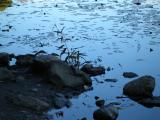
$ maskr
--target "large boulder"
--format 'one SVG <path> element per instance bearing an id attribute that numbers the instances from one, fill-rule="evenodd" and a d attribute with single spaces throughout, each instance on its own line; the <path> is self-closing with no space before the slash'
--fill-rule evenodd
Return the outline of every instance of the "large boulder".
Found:
<path id="1" fill-rule="evenodd" d="M 4 53 L 0 53 L 0 67 L 3 66 L 8 66 L 9 65 L 10 55 L 8 53 L 2 52 Z"/>
<path id="2" fill-rule="evenodd" d="M 15 81 L 15 77 L 13 73 L 9 70 L 6 68 L 2 68 L 1 66 L 0 71 L 0 81 L 3 82 L 11 82 Z"/>
<path id="3" fill-rule="evenodd" d="M 85 64 L 81 69 L 82 71 L 90 75 L 90 76 L 94 76 L 98 75 L 105 74 L 105 68 L 101 66 L 97 67 L 93 67 L 93 65 L 91 64 Z"/>
<path id="4" fill-rule="evenodd" d="M 123 93 L 128 96 L 131 97 L 138 97 L 140 98 L 143 97 L 141 98 L 146 97 L 151 97 L 153 96 L 152 93 L 155 87 L 155 78 L 151 76 L 143 76 L 130 82 L 125 85 L 123 89 Z"/>
<path id="5" fill-rule="evenodd" d="M 116 120 L 118 116 L 119 113 L 118 110 L 114 105 L 110 104 L 108 105 L 104 105 L 106 106 L 102 107 L 94 112 L 93 115 L 94 120 Z"/>
<path id="6" fill-rule="evenodd" d="M 47 103 L 46 102 L 34 97 L 21 95 L 13 96 L 15 95 L 9 95 L 11 96 L 7 96 L 9 101 L 18 106 L 21 107 L 29 108 L 30 109 L 38 112 L 46 110 L 49 108 L 49 104 Z"/>
<path id="7" fill-rule="evenodd" d="M 81 71 L 82 70 L 77 69 L 72 66 L 70 66 L 66 63 L 62 61 L 58 60 L 55 61 L 51 63 L 53 64 L 51 64 L 47 74 L 48 74 L 46 79 L 50 81 L 54 84 L 60 87 L 66 87 L 75 88 L 84 87 L 84 85 L 90 85 L 92 84 L 91 80 L 88 75 Z"/>

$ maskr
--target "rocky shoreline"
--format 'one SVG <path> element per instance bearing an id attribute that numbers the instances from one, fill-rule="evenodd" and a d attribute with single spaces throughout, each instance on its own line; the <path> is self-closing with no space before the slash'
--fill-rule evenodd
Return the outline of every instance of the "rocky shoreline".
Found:
<path id="1" fill-rule="evenodd" d="M 84 92 L 92 89 L 92 83 L 91 76 L 105 74 L 105 68 L 101 66 L 95 67 L 91 64 L 87 63 L 80 68 L 79 69 L 69 64 L 62 60 L 55 54 L 48 54 L 43 51 L 41 51 L 35 54 L 28 54 L 15 56 L 14 54 L 0 53 L 0 102 L 0 120 L 48 120 L 50 119 L 47 113 L 50 109 L 58 109 L 64 107 L 69 107 L 73 104 L 69 101 L 72 97 L 77 96 Z M 148 75 L 140 77 L 135 73 L 131 72 L 124 72 L 122 75 L 126 78 L 132 78 L 139 77 L 124 85 L 123 90 L 123 94 L 129 98 L 146 107 L 160 107 L 160 96 L 153 96 L 152 92 L 154 91 L 155 85 L 155 78 Z M 93 116 L 94 120 L 116 120 L 119 114 L 118 109 L 113 103 L 105 104 L 105 100 L 101 99 L 97 96 L 95 104 L 100 108 L 93 112 Z M 117 79 L 106 79 L 107 82 L 117 82 Z M 14 60 L 16 64 L 10 64 Z"/>
<path id="2" fill-rule="evenodd" d="M 3 120 L 45 120 L 49 119 L 46 114 L 47 111 L 52 108 L 56 108 L 54 109 L 65 107 L 63 106 L 70 107 L 71 103 L 69 99 L 80 94 L 85 91 L 86 91 L 91 87 L 92 83 L 90 76 L 95 75 L 101 74 L 105 73 L 105 69 L 102 67 L 94 67 L 90 65 L 86 67 L 84 66 L 82 70 L 78 69 L 73 66 L 68 64 L 61 60 L 54 54 L 48 54 L 44 52 L 35 54 L 29 54 L 16 56 L 12 54 L 4 53 L 0 53 L 0 102 L 0 119 Z M 16 62 L 14 65 L 10 65 L 10 60 L 14 60 L 15 58 Z M 86 69 L 90 74 L 85 73 Z"/>

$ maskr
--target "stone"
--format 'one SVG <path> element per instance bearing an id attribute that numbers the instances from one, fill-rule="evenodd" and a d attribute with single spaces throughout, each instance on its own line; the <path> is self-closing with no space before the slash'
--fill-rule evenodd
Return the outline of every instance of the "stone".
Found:
<path id="1" fill-rule="evenodd" d="M 133 78 L 139 76 L 135 73 L 131 72 L 124 72 L 123 75 L 125 78 Z"/>
<path id="2" fill-rule="evenodd" d="M 35 57 L 33 61 L 32 68 L 33 72 L 40 74 L 46 74 L 46 73 L 49 68 L 51 63 L 58 60 L 59 62 L 60 59 L 58 57 L 51 54 L 40 54 L 36 56 Z M 45 69 L 46 72 L 44 72 Z"/>
<path id="3" fill-rule="evenodd" d="M 85 64 L 81 69 L 82 71 L 90 75 L 90 76 L 94 76 L 98 75 L 105 74 L 105 68 L 101 66 L 97 67 L 93 67 L 93 65 L 91 64 Z"/>
<path id="4" fill-rule="evenodd" d="M 53 103 L 54 107 L 58 109 L 66 106 L 66 107 L 70 107 L 71 106 L 71 102 L 68 100 L 70 99 L 68 99 L 62 94 L 56 94 L 53 99 Z"/>
<path id="5" fill-rule="evenodd" d="M 74 66 L 70 66 L 66 63 L 62 61 L 57 60 L 57 61 L 52 62 L 48 71 L 48 75 L 45 76 L 48 78 L 45 78 L 54 84 L 58 87 L 58 86 L 61 87 L 68 87 L 76 89 L 80 87 L 83 88 L 84 84 L 85 85 L 91 86 L 92 84 L 92 82 L 88 75 L 86 74 L 82 71 L 73 67 Z"/>
<path id="6" fill-rule="evenodd" d="M 128 96 L 131 97 L 151 97 L 153 96 L 152 93 L 155 87 L 155 78 L 151 76 L 143 76 L 141 77 L 136 79 L 126 84 L 125 85 L 123 88 L 123 93 Z"/>
<path id="7" fill-rule="evenodd" d="M 105 79 L 106 82 L 117 82 L 119 80 L 115 79 Z"/>
<path id="8" fill-rule="evenodd" d="M 98 100 L 97 99 L 96 104 L 98 107 L 103 107 L 105 103 L 105 100 L 100 99 L 102 100 Z"/>
<path id="9" fill-rule="evenodd" d="M 15 77 L 13 73 L 9 70 L 6 68 L 2 68 L 1 66 L 0 71 L 0 81 L 7 82 L 15 82 Z"/>
<path id="10" fill-rule="evenodd" d="M 117 107 L 113 106 L 115 105 L 109 104 L 107 105 L 106 105 L 103 107 L 97 110 L 93 113 L 93 116 L 94 120 L 116 120 L 118 116 L 119 113 Z"/>
<path id="11" fill-rule="evenodd" d="M 44 101 L 41 100 L 37 98 L 29 96 L 19 95 L 15 96 L 17 95 L 13 96 L 15 95 L 10 95 L 9 97 L 8 95 L 8 100 L 14 104 L 21 107 L 29 108 L 30 109 L 38 112 L 46 110 L 49 108 L 49 104 Z"/>
<path id="12" fill-rule="evenodd" d="M 34 56 L 35 55 L 29 54 L 25 54 L 27 55 L 22 55 L 16 56 L 16 65 L 21 66 L 28 67 L 26 66 L 31 66 L 33 64 Z"/>
<path id="13" fill-rule="evenodd" d="M 137 102 L 147 107 L 160 107 L 160 97 L 150 97 L 152 98 L 148 98 L 137 100 Z"/>
<path id="14" fill-rule="evenodd" d="M 7 53 L 4 52 L 0 53 L 0 67 L 9 66 L 10 55 Z"/>

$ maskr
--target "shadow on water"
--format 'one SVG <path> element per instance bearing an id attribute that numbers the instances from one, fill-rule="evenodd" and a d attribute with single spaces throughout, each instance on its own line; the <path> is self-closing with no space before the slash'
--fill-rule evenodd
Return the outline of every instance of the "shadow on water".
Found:
<path id="1" fill-rule="evenodd" d="M 2 11 L 6 9 L 6 8 L 11 6 L 12 2 L 12 0 L 0 0 L 0 11 Z"/>

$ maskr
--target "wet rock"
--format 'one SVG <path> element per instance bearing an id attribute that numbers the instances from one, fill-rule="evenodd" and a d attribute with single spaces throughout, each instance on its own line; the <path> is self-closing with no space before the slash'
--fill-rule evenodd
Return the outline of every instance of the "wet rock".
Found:
<path id="1" fill-rule="evenodd" d="M 33 64 L 34 56 L 35 55 L 29 54 L 25 54 L 27 55 L 22 55 L 16 56 L 16 65 L 21 66 L 25 66 L 23 67 L 27 66 L 31 66 Z"/>
<path id="2" fill-rule="evenodd" d="M 133 78 L 139 76 L 135 73 L 131 72 L 124 72 L 123 75 L 125 78 Z"/>
<path id="3" fill-rule="evenodd" d="M 86 119 L 88 118 L 85 117 L 81 118 L 81 120 L 88 120 Z"/>
<path id="4" fill-rule="evenodd" d="M 96 101 L 97 100 L 100 98 L 97 96 L 94 97 Z"/>
<path id="5" fill-rule="evenodd" d="M 55 97 L 54 95 L 53 102 L 54 107 L 58 109 L 66 106 L 66 107 L 70 107 L 71 105 L 71 101 L 70 103 L 69 99 L 66 98 L 63 94 L 57 93 Z"/>
<path id="6" fill-rule="evenodd" d="M 14 104 L 18 106 L 28 108 L 32 110 L 34 110 L 38 112 L 46 110 L 49 108 L 49 104 L 44 101 L 41 100 L 37 98 L 33 97 L 20 95 L 15 96 L 13 95 L 9 95 L 11 96 L 7 96 L 8 100 Z"/>
<path id="7" fill-rule="evenodd" d="M 123 89 L 123 93 L 128 96 L 131 97 L 152 97 L 152 93 L 155 87 L 155 78 L 154 78 L 151 76 L 143 76 L 130 82 L 125 85 Z"/>
<path id="8" fill-rule="evenodd" d="M 80 87 L 83 88 L 84 85 L 86 85 L 90 86 L 92 84 L 91 80 L 88 75 L 87 75 L 83 72 L 77 69 L 72 66 L 70 66 L 64 62 L 59 60 L 57 61 L 52 62 L 52 63 L 49 69 L 48 74 L 46 77 L 48 78 L 46 79 L 50 81 L 57 86 L 62 87 L 67 87 L 74 88 L 76 89 Z"/>
<path id="9" fill-rule="evenodd" d="M 115 79 L 105 79 L 106 82 L 117 82 L 119 80 Z"/>
<path id="10" fill-rule="evenodd" d="M 93 65 L 91 64 L 85 64 L 81 69 L 82 71 L 90 75 L 90 76 L 94 76 L 98 75 L 105 74 L 105 68 L 101 66 L 97 67 L 93 67 Z"/>
<path id="11" fill-rule="evenodd" d="M 154 49 L 150 48 L 150 52 L 154 51 L 152 50 Z"/>
<path id="12" fill-rule="evenodd" d="M 4 53 L 0 53 L 0 67 L 3 66 L 8 66 L 9 65 L 10 55 L 8 53 L 2 52 Z"/>
<path id="13" fill-rule="evenodd" d="M 0 68 L 0 81 L 5 82 L 15 82 L 15 77 L 13 73 L 9 70 L 6 68 Z"/>
<path id="14" fill-rule="evenodd" d="M 160 97 L 150 97 L 152 98 L 147 98 L 138 100 L 138 104 L 139 103 L 147 107 L 160 107 Z"/>
<path id="15" fill-rule="evenodd" d="M 45 74 L 49 68 L 51 63 L 60 59 L 56 56 L 49 54 L 38 54 L 40 55 L 36 55 L 33 61 L 32 68 L 33 71 L 40 74 Z"/>
<path id="16" fill-rule="evenodd" d="M 97 110 L 93 113 L 93 116 L 94 120 L 116 120 L 118 116 L 119 113 L 118 110 L 114 105 L 110 104 L 108 105 L 107 105 Z"/>
<path id="17" fill-rule="evenodd" d="M 98 100 L 97 99 L 96 104 L 98 107 L 103 107 L 105 103 L 105 100 Z"/>

